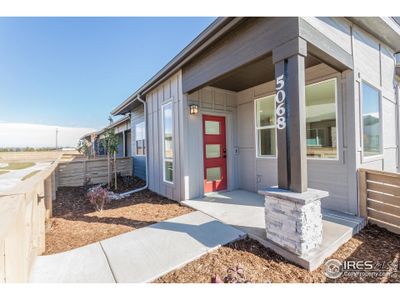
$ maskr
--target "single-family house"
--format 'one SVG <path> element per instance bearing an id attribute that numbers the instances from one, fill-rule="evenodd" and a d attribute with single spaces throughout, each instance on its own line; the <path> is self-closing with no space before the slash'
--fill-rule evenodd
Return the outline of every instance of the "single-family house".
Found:
<path id="1" fill-rule="evenodd" d="M 109 129 L 113 129 L 118 138 L 119 142 L 118 146 L 117 157 L 131 157 L 131 126 L 130 115 L 129 113 L 124 116 L 116 121 L 111 122 L 109 125 L 100 130 L 96 132 L 92 132 L 85 135 L 80 138 L 80 145 L 86 142 L 90 145 L 89 152 L 89 156 L 92 157 L 104 156 L 106 153 L 102 141 L 104 137 L 105 132 Z"/>
<path id="2" fill-rule="evenodd" d="M 146 170 L 148 189 L 177 201 L 200 198 L 208 193 L 241 189 L 255 193 L 272 186 L 302 194 L 309 188 L 330 192 L 321 201 L 321 207 L 352 215 L 359 215 L 357 170 L 362 167 L 399 173 L 399 82 L 400 20 L 389 17 L 224 17 L 217 19 L 147 82 L 112 111 L 113 115 L 131 114 L 132 140 L 131 144 L 135 175 L 143 176 Z"/>

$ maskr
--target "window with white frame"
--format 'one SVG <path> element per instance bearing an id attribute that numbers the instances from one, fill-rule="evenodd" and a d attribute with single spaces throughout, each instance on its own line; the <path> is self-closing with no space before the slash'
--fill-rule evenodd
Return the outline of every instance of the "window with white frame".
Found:
<path id="1" fill-rule="evenodd" d="M 380 91 L 372 86 L 365 82 L 362 82 L 362 120 L 363 142 L 363 156 L 365 157 L 374 156 L 382 154 L 382 141 L 381 118 Z"/>
<path id="2" fill-rule="evenodd" d="M 162 111 L 163 137 L 163 173 L 164 181 L 171 183 L 173 182 L 173 154 L 174 156 L 173 149 L 173 107 L 171 102 L 164 105 L 163 104 Z"/>
<path id="3" fill-rule="evenodd" d="M 337 159 L 337 93 L 336 78 L 327 80 L 312 84 L 306 86 L 305 90 L 306 108 L 306 125 L 307 147 L 307 156 L 312 158 Z"/>
<path id="4" fill-rule="evenodd" d="M 140 122 L 135 125 L 135 142 L 136 152 L 136 156 L 142 156 L 146 155 L 146 141 L 145 124 L 144 122 Z"/>
<path id="5" fill-rule="evenodd" d="M 275 95 L 265 97 L 261 98 L 255 100 L 256 123 L 257 147 L 257 156 L 260 157 L 276 156 L 276 137 L 275 114 Z"/>
<path id="6" fill-rule="evenodd" d="M 312 158 L 337 159 L 337 87 L 335 78 L 306 86 L 305 94 L 306 102 L 306 118 L 307 156 Z M 276 155 L 276 135 L 275 112 L 275 94 L 255 100 L 256 127 L 257 157 L 272 157 Z"/>

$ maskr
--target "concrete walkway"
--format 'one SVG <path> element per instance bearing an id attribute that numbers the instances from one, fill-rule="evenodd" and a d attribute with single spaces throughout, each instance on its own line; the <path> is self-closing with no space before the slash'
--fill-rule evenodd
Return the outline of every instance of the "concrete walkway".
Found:
<path id="1" fill-rule="evenodd" d="M 206 253 L 215 249 L 225 244 L 241 238 L 246 234 L 228 225 L 224 224 L 201 212 L 197 211 L 165 221 L 89 245 L 59 254 L 37 257 L 31 272 L 31 282 L 56 283 L 111 283 L 115 282 L 122 283 L 137 283 L 150 282 L 161 276 L 194 260 Z"/>
<path id="2" fill-rule="evenodd" d="M 21 182 L 22 178 L 27 175 L 33 172 L 34 171 L 40 171 L 48 167 L 51 163 L 49 162 L 40 162 L 42 163 L 37 163 L 31 167 L 25 168 L 26 169 L 15 170 L 11 170 L 7 173 L 0 175 L 0 192 L 4 192 L 12 188 L 20 182 Z"/>

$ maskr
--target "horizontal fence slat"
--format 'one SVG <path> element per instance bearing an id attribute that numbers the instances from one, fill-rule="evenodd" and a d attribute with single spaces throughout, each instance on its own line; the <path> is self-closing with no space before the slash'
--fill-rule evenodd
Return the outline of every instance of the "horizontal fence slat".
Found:
<path id="1" fill-rule="evenodd" d="M 396 196 L 400 196 L 400 187 L 388 185 L 383 184 L 374 182 L 368 182 L 367 180 L 367 189 L 369 190 L 376 191 L 384 193 L 389 194 Z"/>
<path id="2" fill-rule="evenodd" d="M 368 191 L 367 194 L 367 198 L 374 200 L 380 201 L 385 203 L 397 206 L 400 206 L 400 197 L 392 196 L 393 195 L 388 195 L 377 192 L 372 191 Z"/>
<path id="3" fill-rule="evenodd" d="M 391 214 L 398 216 L 400 216 L 400 206 L 396 206 L 385 204 L 385 203 L 369 199 L 368 198 L 367 204 L 369 208 L 386 213 Z"/>
<path id="4" fill-rule="evenodd" d="M 384 222 L 397 226 L 400 226 L 400 217 L 395 215 L 389 214 L 379 211 L 372 209 L 369 206 L 368 209 L 368 216 L 371 218 L 383 221 Z"/>
<path id="5" fill-rule="evenodd" d="M 368 221 L 372 224 L 374 224 L 386 229 L 392 232 L 400 235 L 400 227 L 395 225 L 384 222 L 377 219 L 371 218 L 370 217 Z"/>
<path id="6" fill-rule="evenodd" d="M 372 181 L 389 184 L 393 185 L 398 186 L 400 187 L 400 177 L 396 177 L 391 174 L 392 175 L 381 174 L 371 173 L 367 173 L 367 179 L 368 181 Z"/>

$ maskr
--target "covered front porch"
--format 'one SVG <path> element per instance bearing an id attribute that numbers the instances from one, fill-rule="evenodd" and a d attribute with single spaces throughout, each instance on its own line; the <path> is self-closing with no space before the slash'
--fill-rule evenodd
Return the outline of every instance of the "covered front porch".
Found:
<path id="1" fill-rule="evenodd" d="M 330 256 L 342 245 L 363 228 L 366 221 L 362 218 L 327 209 L 322 209 L 323 231 L 322 244 L 317 248 L 305 255 L 298 256 L 271 241 L 266 238 L 265 211 L 264 196 L 256 193 L 249 192 L 242 190 L 234 190 L 234 191 L 209 194 L 203 198 L 183 201 L 184 204 L 217 219 L 226 224 L 231 225 L 247 233 L 248 236 L 256 240 L 266 247 L 273 250 L 287 259 L 307 269 L 312 270 L 316 269 L 326 258 Z"/>

